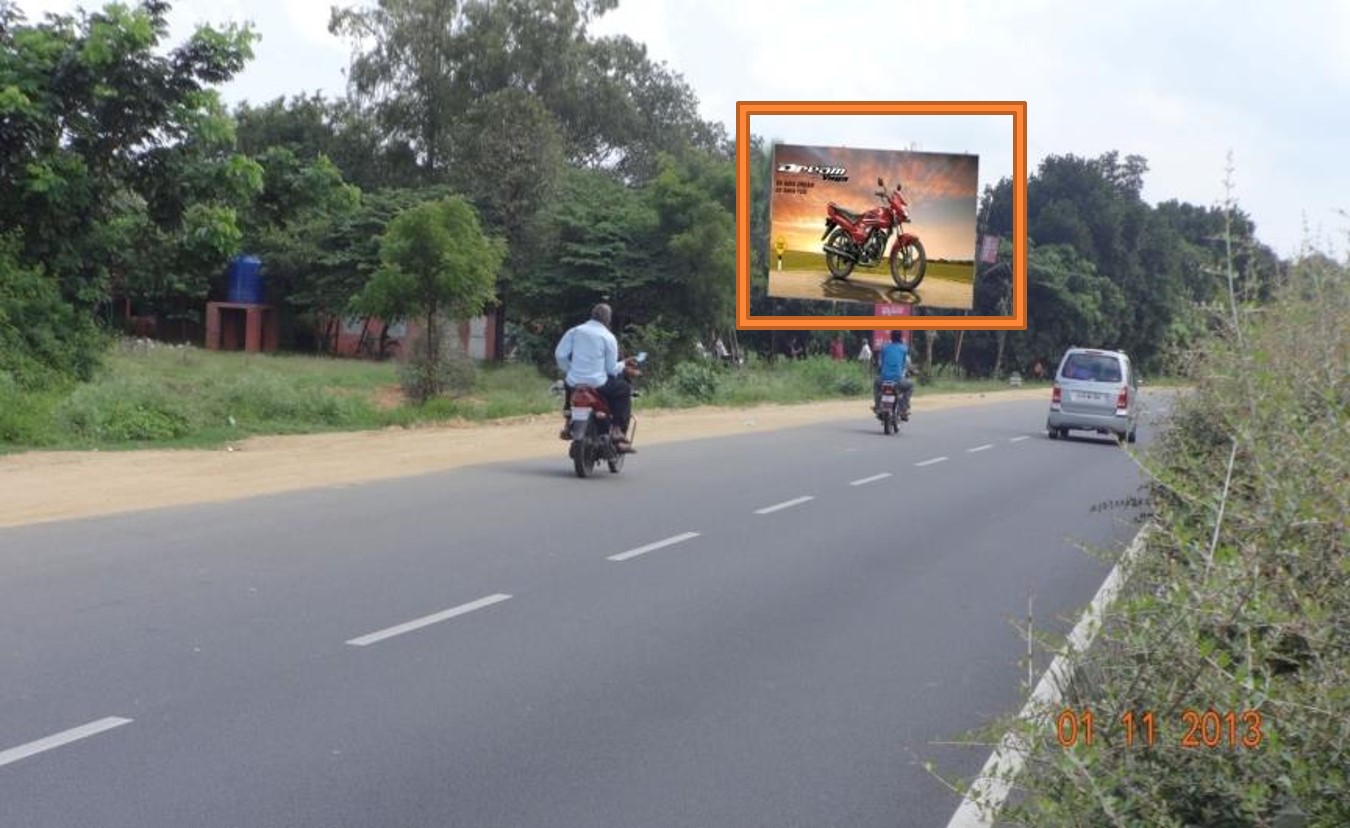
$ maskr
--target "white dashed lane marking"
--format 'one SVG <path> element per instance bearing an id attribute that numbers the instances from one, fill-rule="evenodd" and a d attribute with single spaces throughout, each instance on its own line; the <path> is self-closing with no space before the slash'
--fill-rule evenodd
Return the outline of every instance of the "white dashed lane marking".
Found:
<path id="1" fill-rule="evenodd" d="M 623 561 L 698 537 L 700 533 L 694 532 L 688 532 L 617 554 L 606 558 L 611 561 Z"/>
<path id="2" fill-rule="evenodd" d="M 130 723 L 131 719 L 116 717 L 108 717 L 9 749 L 0 752 L 0 766 L 4 766 L 52 749 L 66 745 Z"/>
<path id="3" fill-rule="evenodd" d="M 365 646 L 459 616 L 506 600 L 513 596 L 505 594 L 495 594 L 455 607 L 363 636 L 344 642 L 353 646 Z"/>
<path id="4" fill-rule="evenodd" d="M 779 503 L 771 506 L 756 510 L 754 513 L 762 515 L 793 507 L 804 503 L 814 499 L 814 496 L 804 496 Z"/>

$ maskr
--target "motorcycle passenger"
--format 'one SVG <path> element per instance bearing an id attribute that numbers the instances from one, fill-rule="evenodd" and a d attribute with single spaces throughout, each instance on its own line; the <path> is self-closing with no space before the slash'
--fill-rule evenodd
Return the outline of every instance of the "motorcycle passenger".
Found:
<path id="1" fill-rule="evenodd" d="M 880 411 L 881 386 L 883 382 L 895 382 L 900 392 L 900 418 L 907 421 L 909 417 L 909 403 L 913 388 L 913 383 L 907 376 L 909 349 L 903 341 L 902 331 L 893 330 L 890 337 L 891 341 L 883 346 L 878 354 L 880 369 L 878 377 L 874 380 L 874 411 Z"/>
<path id="2" fill-rule="evenodd" d="M 611 436 L 620 452 L 635 453 L 627 437 L 631 408 L 632 388 L 625 377 L 640 375 L 635 359 L 619 360 L 617 340 L 611 331 L 612 309 L 608 304 L 601 303 L 593 307 L 589 321 L 567 330 L 555 349 L 555 358 L 559 367 L 564 373 L 565 407 L 569 407 L 572 390 L 578 385 L 591 385 L 607 401 L 611 414 Z M 568 437 L 565 429 L 562 437 Z"/>

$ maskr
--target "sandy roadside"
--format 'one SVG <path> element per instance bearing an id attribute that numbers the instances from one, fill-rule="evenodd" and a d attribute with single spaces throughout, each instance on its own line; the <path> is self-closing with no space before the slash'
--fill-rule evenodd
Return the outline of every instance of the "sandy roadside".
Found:
<path id="1" fill-rule="evenodd" d="M 488 462 L 551 456 L 566 464 L 565 447 L 557 436 L 558 417 L 538 416 L 488 424 L 313 435 L 251 438 L 225 449 L 116 452 L 33 452 L 0 458 L 0 527 L 126 512 L 165 506 L 225 501 L 249 496 L 393 478 Z M 772 405 L 735 409 L 709 407 L 679 411 L 639 411 L 638 446 L 691 439 L 781 429 L 834 419 L 867 417 L 864 402 L 849 400 L 786 406 Z M 986 394 L 947 394 L 915 398 L 915 415 L 947 408 L 1048 397 L 1045 388 L 1000 391 Z"/>

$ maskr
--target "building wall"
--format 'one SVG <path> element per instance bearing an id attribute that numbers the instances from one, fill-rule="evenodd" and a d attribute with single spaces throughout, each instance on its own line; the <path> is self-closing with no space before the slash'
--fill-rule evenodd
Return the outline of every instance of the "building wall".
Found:
<path id="1" fill-rule="evenodd" d="M 476 359 L 484 360 L 496 358 L 495 316 L 484 316 L 452 323 L 451 329 L 457 335 L 460 346 Z M 343 321 L 339 326 L 335 351 L 339 356 L 358 356 L 364 322 L 360 317 Z M 389 332 L 389 355 L 397 355 L 408 340 L 420 333 L 421 327 L 416 321 L 390 325 Z M 372 317 L 367 330 L 367 338 L 372 349 L 378 348 L 378 339 L 381 329 L 381 321 Z"/>

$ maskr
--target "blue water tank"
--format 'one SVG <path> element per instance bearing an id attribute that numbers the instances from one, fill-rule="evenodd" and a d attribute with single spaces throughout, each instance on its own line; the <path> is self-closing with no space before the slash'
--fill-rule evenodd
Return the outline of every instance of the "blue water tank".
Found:
<path id="1" fill-rule="evenodd" d="M 249 255 L 240 255 L 231 260 L 228 276 L 227 289 L 227 301 L 232 303 L 249 304 L 264 304 L 265 288 L 261 270 L 261 261 L 257 257 Z"/>

